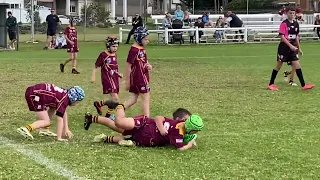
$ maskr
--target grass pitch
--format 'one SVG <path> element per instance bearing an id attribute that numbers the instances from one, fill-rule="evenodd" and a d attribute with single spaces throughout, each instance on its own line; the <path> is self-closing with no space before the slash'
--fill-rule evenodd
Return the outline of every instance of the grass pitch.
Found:
<path id="1" fill-rule="evenodd" d="M 103 43 L 80 43 L 79 64 L 80 75 L 71 74 L 71 65 L 67 66 L 65 73 L 59 73 L 59 64 L 67 59 L 67 53 L 63 50 L 42 51 L 42 44 L 34 45 L 21 45 L 21 51 L 0 53 L 0 107 L 0 135 L 12 140 L 35 152 L 40 153 L 69 169 L 79 176 L 89 179 L 147 179 L 166 179 L 170 180 L 191 179 L 318 179 L 320 175 L 319 141 L 320 131 L 318 90 L 319 78 L 319 57 L 318 44 L 301 43 L 305 54 L 301 60 L 302 68 L 306 82 L 316 84 L 316 88 L 305 93 L 298 87 L 287 86 L 280 72 L 276 81 L 280 91 L 274 92 L 266 90 L 269 79 L 276 62 L 276 44 L 197 46 L 169 46 L 163 47 L 151 46 L 147 47 L 148 58 L 153 67 L 151 75 L 151 116 L 162 115 L 171 117 L 172 111 L 179 107 L 187 108 L 193 113 L 198 114 L 204 119 L 205 127 L 198 137 L 197 148 L 184 152 L 179 152 L 172 148 L 127 148 L 110 145 L 90 143 L 94 136 L 101 133 L 114 134 L 104 126 L 93 124 L 89 131 L 83 130 L 83 115 L 88 111 L 97 114 L 92 105 L 94 101 L 110 97 L 103 96 L 99 77 L 94 85 L 90 83 L 90 79 L 95 60 L 104 47 Z M 35 116 L 28 111 L 24 97 L 25 89 L 29 86 L 41 82 L 53 83 L 61 87 L 82 86 L 86 92 L 86 99 L 78 105 L 68 109 L 69 126 L 75 137 L 70 143 L 54 142 L 53 138 L 34 135 L 35 141 L 27 141 L 15 132 L 16 128 L 35 121 Z M 0 179 L 64 179 L 60 176 L 44 166 L 15 151 L 6 143 L 1 143 Z M 120 71 L 124 71 L 129 46 L 121 45 L 118 52 Z M 140 107 L 136 105 L 126 113 L 130 116 L 140 114 Z M 128 93 L 124 91 L 122 86 L 120 97 L 122 101 L 128 98 Z M 55 131 L 56 121 L 52 120 L 52 130 Z M 282 71 L 291 69 L 284 64 Z"/>

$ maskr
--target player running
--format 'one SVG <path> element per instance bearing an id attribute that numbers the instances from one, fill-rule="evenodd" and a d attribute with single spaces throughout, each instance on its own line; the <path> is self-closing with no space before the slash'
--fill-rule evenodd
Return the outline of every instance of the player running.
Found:
<path id="1" fill-rule="evenodd" d="M 101 70 L 101 79 L 103 90 L 103 94 L 109 94 L 111 95 L 111 99 L 116 102 L 119 102 L 119 95 L 118 97 L 119 89 L 119 79 L 123 77 L 123 75 L 118 72 L 118 65 L 116 52 L 120 43 L 116 37 L 111 37 L 111 36 L 106 39 L 106 51 L 101 52 L 99 56 L 96 61 L 95 66 L 92 73 L 91 82 L 94 83 L 96 79 L 96 73 L 100 68 Z M 102 115 L 102 106 L 104 106 L 106 101 L 102 100 L 100 102 L 96 101 L 95 100 L 94 105 L 99 115 Z M 105 117 L 109 118 L 114 119 L 114 116 L 110 117 L 112 113 L 112 110 L 108 109 L 108 110 Z"/>
<path id="2" fill-rule="evenodd" d="M 144 116 L 139 116 L 132 118 L 125 116 L 124 105 L 110 101 L 107 101 L 106 104 L 111 109 L 116 109 L 116 119 L 113 121 L 108 118 L 100 117 L 99 116 L 99 120 L 103 120 L 105 125 L 111 129 L 117 132 L 122 133 L 123 136 L 110 136 L 100 135 L 95 137 L 94 141 L 96 142 L 117 143 L 121 145 L 130 146 L 154 147 L 159 146 L 164 146 L 170 144 L 174 146 L 179 150 L 186 150 L 191 148 L 196 145 L 194 139 L 188 140 L 188 135 L 185 139 L 188 143 L 184 146 L 184 137 L 188 134 L 195 134 L 203 129 L 203 124 L 202 120 L 199 116 L 195 115 L 189 115 L 187 110 L 179 108 L 174 114 L 176 120 L 172 120 L 168 118 L 162 116 L 158 116 L 154 119 Z M 92 121 L 93 116 L 87 113 L 85 117 L 85 123 L 84 125 L 85 129 L 88 129 Z M 125 136 L 131 136 L 130 139 L 125 139 Z M 197 136 L 191 136 L 194 138 Z"/>
<path id="3" fill-rule="evenodd" d="M 77 69 L 77 54 L 79 51 L 77 39 L 77 31 L 75 25 L 75 21 L 72 19 L 74 18 L 70 18 L 70 26 L 67 27 L 64 32 L 67 43 L 67 51 L 69 54 L 69 59 L 65 61 L 66 62 L 60 64 L 60 71 L 64 73 L 64 69 L 65 65 L 71 61 L 73 61 L 72 71 L 72 74 L 80 74 Z"/>
<path id="4" fill-rule="evenodd" d="M 37 129 L 42 128 L 49 126 L 53 115 L 56 114 L 58 120 L 57 123 L 57 140 L 62 141 L 67 141 L 67 139 L 62 138 L 63 133 L 67 138 L 72 138 L 72 134 L 68 127 L 68 118 L 66 110 L 68 106 L 73 106 L 84 99 L 85 95 L 84 90 L 77 86 L 75 86 L 69 89 L 63 89 L 56 86 L 52 84 L 37 84 L 27 88 L 25 95 L 26 100 L 30 111 L 34 111 L 39 120 L 31 124 L 26 125 L 28 126 L 18 128 L 16 131 L 26 138 L 34 139 L 31 133 L 32 132 Z"/>
<path id="5" fill-rule="evenodd" d="M 144 47 L 149 43 L 148 37 L 149 33 L 148 30 L 143 27 L 139 27 L 135 30 L 134 37 L 135 43 L 132 45 L 127 58 L 126 74 L 125 79 L 126 84 L 126 88 L 131 94 L 130 98 L 125 104 L 125 108 L 129 108 L 136 103 L 139 96 L 143 97 L 142 98 L 142 106 L 143 114 L 148 117 L 150 116 L 150 88 L 149 73 L 152 69 L 152 66 L 148 62 L 146 51 Z"/>
<path id="6" fill-rule="evenodd" d="M 287 8 L 287 13 L 288 19 L 284 20 L 281 24 L 280 27 L 279 34 L 281 37 L 281 41 L 278 47 L 278 51 L 277 64 L 275 68 L 272 73 L 270 81 L 268 87 L 268 89 L 274 91 L 278 91 L 278 89 L 274 83 L 274 82 L 279 70 L 281 69 L 283 62 L 291 62 L 291 63 L 295 70 L 301 84 L 302 90 L 309 90 L 313 88 L 315 86 L 312 84 L 305 84 L 302 71 L 301 68 L 298 54 L 302 55 L 303 53 L 300 46 L 299 39 L 299 24 L 294 20 L 295 16 L 295 10 L 291 8 Z"/>

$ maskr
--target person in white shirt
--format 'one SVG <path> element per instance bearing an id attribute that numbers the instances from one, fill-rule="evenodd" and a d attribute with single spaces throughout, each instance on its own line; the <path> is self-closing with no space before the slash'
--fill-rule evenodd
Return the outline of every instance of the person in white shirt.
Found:
<path id="1" fill-rule="evenodd" d="M 67 43 L 65 37 L 64 37 L 62 32 L 59 32 L 59 35 L 56 39 L 55 45 L 55 49 L 63 49 L 67 48 Z"/>

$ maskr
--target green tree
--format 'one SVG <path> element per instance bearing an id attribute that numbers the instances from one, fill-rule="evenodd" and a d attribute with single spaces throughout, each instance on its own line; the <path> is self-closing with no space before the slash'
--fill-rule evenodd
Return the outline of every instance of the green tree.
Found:
<path id="1" fill-rule="evenodd" d="M 90 5 L 84 6 L 82 7 L 81 12 L 81 16 L 84 23 L 85 17 L 85 11 L 86 13 L 86 21 L 88 26 L 101 26 L 106 27 L 110 26 L 110 23 L 108 23 L 110 12 L 106 10 L 106 9 L 102 2 L 101 4 L 99 1 L 95 1 L 95 2 L 88 4 Z"/>

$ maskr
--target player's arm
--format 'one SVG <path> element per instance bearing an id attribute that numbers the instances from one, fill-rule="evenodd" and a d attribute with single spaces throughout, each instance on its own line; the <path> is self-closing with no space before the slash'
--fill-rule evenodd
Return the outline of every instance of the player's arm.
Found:
<path id="1" fill-rule="evenodd" d="M 70 130 L 68 124 L 68 116 L 66 111 L 63 117 L 63 122 L 64 126 L 63 130 L 64 128 L 63 133 L 67 136 L 65 137 L 72 138 L 73 135 Z"/>
<path id="2" fill-rule="evenodd" d="M 125 72 L 125 76 L 126 88 L 128 89 L 130 86 L 130 77 L 132 65 L 134 62 L 136 56 L 136 52 L 135 52 L 132 50 L 130 50 L 127 58 L 127 63 Z"/>
<path id="3" fill-rule="evenodd" d="M 158 116 L 154 118 L 156 119 L 154 120 L 159 131 L 160 131 L 161 135 L 167 135 L 168 132 L 167 131 L 165 127 L 164 128 L 164 124 L 165 118 L 162 116 Z"/>
<path id="4" fill-rule="evenodd" d="M 63 117 L 62 117 L 58 115 L 57 116 L 57 140 L 62 140 L 63 131 L 64 127 L 64 121 Z"/>
<path id="5" fill-rule="evenodd" d="M 193 140 L 188 143 L 189 144 L 182 146 L 184 147 L 178 148 L 178 150 L 183 151 L 187 150 L 192 148 L 196 145 L 194 140 Z"/>
<path id="6" fill-rule="evenodd" d="M 102 54 L 101 52 L 97 59 L 95 65 L 95 67 L 93 69 L 91 78 L 91 82 L 95 82 L 96 78 L 96 74 L 99 69 L 100 71 L 100 69 L 103 65 L 103 58 L 104 60 L 103 56 L 103 52 Z"/>

